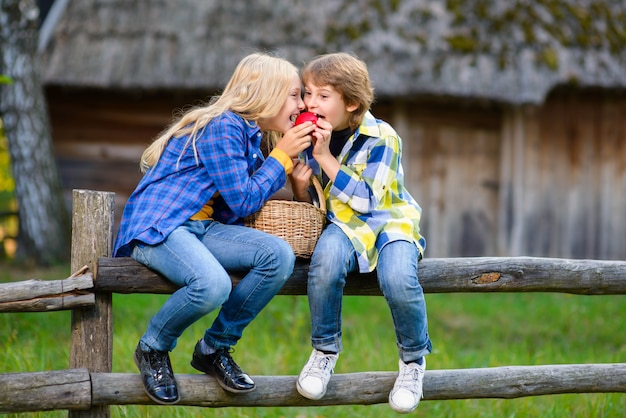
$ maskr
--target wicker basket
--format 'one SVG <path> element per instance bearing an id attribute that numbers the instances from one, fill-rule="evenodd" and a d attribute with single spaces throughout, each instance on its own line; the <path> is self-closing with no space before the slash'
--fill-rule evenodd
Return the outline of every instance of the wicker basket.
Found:
<path id="1" fill-rule="evenodd" d="M 297 257 L 310 258 L 317 241 L 321 233 L 325 223 L 326 209 L 323 191 L 317 178 L 313 177 L 312 184 L 317 194 L 320 204 L 319 208 L 312 204 L 303 202 L 280 200 L 268 200 L 258 212 L 245 218 L 245 225 L 271 234 L 280 237 L 289 243 Z"/>

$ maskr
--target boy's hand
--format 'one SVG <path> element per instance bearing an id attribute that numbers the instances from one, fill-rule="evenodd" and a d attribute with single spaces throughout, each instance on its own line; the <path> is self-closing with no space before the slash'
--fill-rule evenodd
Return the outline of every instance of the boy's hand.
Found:
<path id="1" fill-rule="evenodd" d="M 329 143 L 330 141 L 331 135 L 333 128 L 331 124 L 323 118 L 319 118 L 317 121 L 315 130 L 312 134 L 314 138 L 314 145 L 319 139 L 323 143 Z"/>
<path id="2" fill-rule="evenodd" d="M 332 129 L 332 125 L 323 118 L 318 119 L 316 131 L 313 133 L 315 140 L 312 154 L 314 158 L 330 180 L 334 182 L 337 174 L 340 168 L 340 164 L 332 154 L 329 147 L 331 138 Z"/>
<path id="3" fill-rule="evenodd" d="M 332 130 L 332 126 L 329 122 L 324 119 L 320 118 L 317 122 L 317 127 L 313 133 L 314 142 L 313 157 L 319 161 L 318 158 L 332 156 L 329 149 L 330 141 Z"/>

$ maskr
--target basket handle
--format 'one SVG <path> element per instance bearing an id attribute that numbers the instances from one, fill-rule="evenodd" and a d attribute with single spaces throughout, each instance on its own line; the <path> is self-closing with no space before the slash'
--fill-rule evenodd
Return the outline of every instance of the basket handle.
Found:
<path id="1" fill-rule="evenodd" d="M 316 176 L 312 176 L 311 178 L 311 182 L 317 194 L 319 203 L 320 203 L 320 209 L 324 212 L 326 212 L 326 202 L 323 189 L 319 180 Z"/>

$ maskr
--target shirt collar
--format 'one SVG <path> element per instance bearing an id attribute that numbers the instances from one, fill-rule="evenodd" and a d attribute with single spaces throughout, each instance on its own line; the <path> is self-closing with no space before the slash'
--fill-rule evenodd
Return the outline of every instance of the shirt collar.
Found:
<path id="1" fill-rule="evenodd" d="M 246 119 L 243 117 L 231 111 L 228 111 L 229 114 L 243 122 L 245 132 L 248 137 L 252 137 L 258 133 L 262 133 L 260 128 L 256 122 L 252 120 Z"/>
<path id="2" fill-rule="evenodd" d="M 355 133 L 354 138 L 361 134 L 372 137 L 382 137 L 381 132 L 378 123 L 377 119 L 374 117 L 370 111 L 367 111 L 364 116 L 359 127 L 357 129 Z"/>

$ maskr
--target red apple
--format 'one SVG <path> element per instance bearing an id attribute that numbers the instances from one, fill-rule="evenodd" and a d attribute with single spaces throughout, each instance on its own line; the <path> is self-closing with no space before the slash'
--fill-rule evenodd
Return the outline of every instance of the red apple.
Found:
<path id="1" fill-rule="evenodd" d="M 303 123 L 309 121 L 315 124 L 317 123 L 318 118 L 314 113 L 310 112 L 303 112 L 296 118 L 295 122 L 295 126 Z"/>

